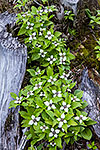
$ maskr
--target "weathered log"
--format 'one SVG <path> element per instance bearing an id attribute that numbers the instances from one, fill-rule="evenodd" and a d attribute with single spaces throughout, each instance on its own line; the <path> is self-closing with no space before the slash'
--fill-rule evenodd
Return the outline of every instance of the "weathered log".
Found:
<path id="1" fill-rule="evenodd" d="M 12 99 L 10 95 L 10 92 L 14 92 L 14 93 L 18 94 L 19 90 L 20 90 L 23 79 L 25 74 L 27 57 L 27 48 L 17 40 L 17 38 L 12 37 L 12 34 L 7 32 L 6 30 L 6 26 L 7 24 L 11 24 L 14 25 L 16 16 L 15 14 L 9 14 L 6 12 L 2 14 L 0 14 L 0 150 L 17 150 L 18 145 L 18 141 L 20 137 L 19 134 L 20 134 L 18 128 L 19 124 L 19 120 L 18 111 L 19 108 L 15 109 L 9 109 L 9 103 Z"/>

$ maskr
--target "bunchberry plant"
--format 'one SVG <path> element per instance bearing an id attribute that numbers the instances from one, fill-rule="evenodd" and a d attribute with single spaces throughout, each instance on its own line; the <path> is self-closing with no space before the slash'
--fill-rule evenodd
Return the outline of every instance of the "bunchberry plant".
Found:
<path id="1" fill-rule="evenodd" d="M 26 133 L 27 139 L 31 139 L 31 147 L 30 149 L 38 146 L 42 147 L 47 144 L 47 149 L 51 150 L 55 150 L 58 148 L 62 148 L 63 141 L 73 144 L 73 143 L 81 138 L 85 139 L 90 140 L 92 136 L 92 133 L 88 126 L 97 123 L 88 117 L 86 112 L 82 111 L 87 105 L 86 101 L 82 102 L 82 91 L 78 90 L 73 90 L 76 83 L 73 82 L 71 78 L 72 74 L 70 70 L 70 60 L 74 59 L 74 55 L 70 53 L 70 49 L 66 47 L 65 41 L 61 37 L 62 33 L 54 30 L 54 24 L 51 20 L 53 16 L 52 12 L 56 10 L 54 6 L 43 6 L 45 7 L 40 6 L 37 8 L 33 5 L 30 10 L 25 9 L 26 11 L 19 13 L 17 19 L 17 23 L 21 25 L 18 35 L 24 35 L 25 37 L 24 41 L 28 48 L 29 62 L 30 63 L 37 61 L 38 66 L 34 67 L 34 69 L 31 68 L 27 70 L 31 75 L 30 84 L 25 87 L 20 91 L 18 97 L 15 93 L 11 93 L 11 95 L 14 99 L 10 104 L 10 108 L 20 106 L 25 109 L 19 112 L 23 119 L 22 123 L 22 127 L 27 127 L 28 129 Z"/>
<path id="2" fill-rule="evenodd" d="M 98 59 L 100 59 L 100 38 L 97 42 L 98 45 L 95 47 L 96 53 L 97 54 L 96 57 Z"/>
<path id="3" fill-rule="evenodd" d="M 64 16 L 65 20 L 69 20 L 73 21 L 75 16 L 76 15 L 72 13 L 72 11 L 65 10 Z"/>
<path id="4" fill-rule="evenodd" d="M 100 10 L 96 10 L 96 13 L 93 17 L 91 11 L 88 9 L 84 10 L 86 11 L 86 13 L 90 19 L 90 23 L 89 24 L 92 28 L 93 30 L 96 25 L 100 25 Z"/>
<path id="5" fill-rule="evenodd" d="M 94 141 L 90 144 L 88 144 L 88 146 L 90 149 L 91 150 L 97 150 L 97 148 Z"/>

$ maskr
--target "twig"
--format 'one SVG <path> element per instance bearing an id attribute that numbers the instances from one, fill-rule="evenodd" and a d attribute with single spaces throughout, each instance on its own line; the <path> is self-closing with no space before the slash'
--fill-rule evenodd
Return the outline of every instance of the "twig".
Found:
<path id="1" fill-rule="evenodd" d="M 43 7 L 44 9 L 44 6 L 35 0 L 33 0 L 36 4 Z"/>

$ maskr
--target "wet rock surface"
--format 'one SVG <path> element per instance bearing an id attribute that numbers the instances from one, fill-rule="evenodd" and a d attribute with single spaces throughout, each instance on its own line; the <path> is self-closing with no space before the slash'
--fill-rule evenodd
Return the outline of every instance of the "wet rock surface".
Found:
<path id="1" fill-rule="evenodd" d="M 14 93 L 18 94 L 19 90 L 20 90 L 21 86 L 24 76 L 26 68 L 27 54 L 27 49 L 22 43 L 21 45 L 17 38 L 12 37 L 12 34 L 7 32 L 7 30 L 6 26 L 9 24 L 11 24 L 13 26 L 15 24 L 16 16 L 15 14 L 9 14 L 6 12 L 1 14 L 0 15 L 0 150 L 17 150 L 18 146 L 18 141 L 20 137 L 19 134 L 20 134 L 19 131 L 18 125 L 19 127 L 19 122 L 18 109 L 20 108 L 14 109 L 9 109 L 9 103 L 12 99 L 10 95 L 10 92 L 14 92 Z"/>
<path id="2" fill-rule="evenodd" d="M 80 89 L 84 91 L 83 98 L 83 100 L 86 100 L 88 104 L 88 105 L 85 109 L 85 110 L 88 114 L 89 117 L 98 122 L 96 123 L 98 124 L 93 125 L 93 127 L 97 136 L 100 138 L 100 87 L 97 82 L 96 80 L 96 82 L 89 77 L 89 71 L 86 69 L 84 69 L 82 73 L 80 88 Z M 100 77 L 97 79 L 100 80 Z"/>

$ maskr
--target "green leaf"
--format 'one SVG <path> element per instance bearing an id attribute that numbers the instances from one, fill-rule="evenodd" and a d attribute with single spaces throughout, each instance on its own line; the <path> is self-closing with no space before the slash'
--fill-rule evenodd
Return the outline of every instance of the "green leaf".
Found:
<path id="1" fill-rule="evenodd" d="M 46 110 L 46 113 L 50 116 L 53 121 L 54 119 L 54 113 L 52 111 L 48 110 Z"/>
<path id="2" fill-rule="evenodd" d="M 66 142 L 67 146 L 70 141 L 70 137 L 66 138 L 63 140 Z"/>
<path id="3" fill-rule="evenodd" d="M 15 93 L 11 92 L 10 94 L 12 98 L 16 99 L 17 95 Z"/>
<path id="4" fill-rule="evenodd" d="M 83 131 L 81 134 L 84 139 L 89 140 L 92 138 L 92 133 L 90 129 L 88 128 L 87 128 L 84 130 Z"/>
<path id="5" fill-rule="evenodd" d="M 28 112 L 23 111 L 19 111 L 20 114 L 23 118 L 30 119 L 30 114 L 26 113 Z"/>
<path id="6" fill-rule="evenodd" d="M 92 125 L 93 125 L 97 123 L 97 122 L 93 120 L 92 120 L 90 117 L 88 121 L 85 121 L 86 125 L 89 125 L 87 126 Z"/>
<path id="7" fill-rule="evenodd" d="M 54 140 L 54 141 L 59 148 L 62 148 L 62 141 L 60 137 Z"/>
<path id="8" fill-rule="evenodd" d="M 22 35 L 26 33 L 26 31 L 25 24 L 23 24 L 18 33 L 18 35 Z"/>
<path id="9" fill-rule="evenodd" d="M 58 36 L 62 35 L 62 33 L 57 31 L 56 31 L 54 35 L 57 37 L 60 37 Z"/>
<path id="10" fill-rule="evenodd" d="M 69 125 L 74 126 L 79 125 L 73 120 L 69 120 L 68 123 Z"/>
<path id="11" fill-rule="evenodd" d="M 53 76 L 53 70 L 49 65 L 47 69 L 47 75 L 50 76 L 48 77 Z"/>
<path id="12" fill-rule="evenodd" d="M 31 57 L 32 61 L 36 60 L 40 58 L 40 55 L 37 53 L 33 53 Z"/>
<path id="13" fill-rule="evenodd" d="M 45 135 L 45 133 L 43 133 L 39 135 L 39 139 L 36 141 L 39 141 L 43 139 L 44 139 Z"/>
<path id="14" fill-rule="evenodd" d="M 78 89 L 77 90 L 76 89 L 74 93 L 78 98 L 82 98 L 83 94 L 83 91 L 82 91 Z"/>
<path id="15" fill-rule="evenodd" d="M 27 140 L 31 139 L 32 138 L 32 134 L 30 134 L 27 136 Z"/>
<path id="16" fill-rule="evenodd" d="M 83 106 L 79 103 L 81 102 L 72 102 L 72 108 L 74 109 L 78 107 L 79 107 Z"/>
<path id="17" fill-rule="evenodd" d="M 31 75 L 32 76 L 36 75 L 35 74 L 35 70 L 33 69 L 27 69 L 27 70 Z"/>

